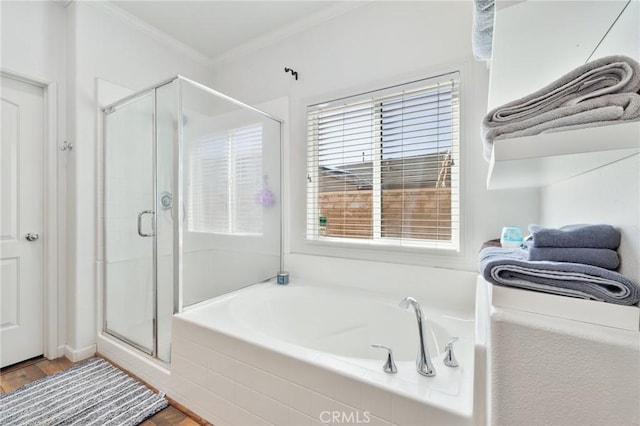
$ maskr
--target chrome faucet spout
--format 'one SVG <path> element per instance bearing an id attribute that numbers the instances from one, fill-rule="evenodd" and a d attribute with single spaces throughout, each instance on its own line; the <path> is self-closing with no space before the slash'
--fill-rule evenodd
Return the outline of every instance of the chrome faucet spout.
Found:
<path id="1" fill-rule="evenodd" d="M 407 297 L 400 302 L 399 306 L 404 309 L 413 308 L 416 316 L 419 336 L 419 350 L 416 362 L 416 368 L 419 374 L 426 376 L 435 376 L 436 372 L 430 358 L 426 340 L 424 335 L 425 329 L 425 321 L 423 312 L 420 304 L 413 297 Z"/>

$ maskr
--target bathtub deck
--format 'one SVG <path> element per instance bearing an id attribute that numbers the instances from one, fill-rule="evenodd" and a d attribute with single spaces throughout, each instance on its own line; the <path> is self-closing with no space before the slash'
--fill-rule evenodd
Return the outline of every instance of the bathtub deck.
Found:
<path id="1" fill-rule="evenodd" d="M 171 397 L 218 426 L 243 424 L 260 425 L 309 425 L 329 422 L 327 415 L 344 415 L 343 424 L 366 419 L 379 426 L 412 426 L 430 424 L 474 425 L 473 387 L 474 381 L 474 322 L 468 313 L 442 307 L 427 307 L 432 323 L 442 326 L 442 348 L 433 352 L 439 354 L 450 335 L 460 337 L 455 353 L 461 366 L 455 369 L 444 366 L 441 355 L 432 357 L 437 373 L 435 377 L 422 377 L 415 370 L 415 315 L 396 306 L 400 296 L 353 289 L 299 283 L 295 286 L 282 286 L 266 283 L 252 286 L 210 301 L 174 316 L 172 331 Z M 398 373 L 391 376 L 382 371 L 383 354 L 375 353 L 370 357 L 362 348 L 368 349 L 368 342 L 390 342 L 397 356 Z M 334 315 L 336 311 L 349 313 L 343 316 Z M 334 342 L 336 336 L 349 336 Z"/>

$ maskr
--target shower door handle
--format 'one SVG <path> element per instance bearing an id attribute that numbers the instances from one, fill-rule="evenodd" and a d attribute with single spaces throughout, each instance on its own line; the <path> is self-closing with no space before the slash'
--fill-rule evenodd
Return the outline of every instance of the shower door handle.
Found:
<path id="1" fill-rule="evenodd" d="M 139 212 L 138 216 L 137 225 L 137 231 L 139 236 L 144 237 L 151 237 L 155 236 L 155 212 L 151 210 L 144 210 Z M 146 214 L 151 214 L 152 216 L 152 232 L 150 233 L 146 233 L 142 232 L 142 217 Z"/>

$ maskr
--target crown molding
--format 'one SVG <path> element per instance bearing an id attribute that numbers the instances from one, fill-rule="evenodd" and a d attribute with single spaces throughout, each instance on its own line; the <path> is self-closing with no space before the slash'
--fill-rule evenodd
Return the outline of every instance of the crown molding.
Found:
<path id="1" fill-rule="evenodd" d="M 162 44 L 171 48 L 183 54 L 189 58 L 208 68 L 212 68 L 212 61 L 210 57 L 184 43 L 181 42 L 154 26 L 133 15 L 114 4 L 108 1 L 75 1 L 76 4 L 90 5 L 93 7 L 99 8 L 126 23 L 132 27 L 149 36 Z M 65 0 L 70 3 L 75 0 Z"/>
<path id="2" fill-rule="evenodd" d="M 364 1 L 344 1 L 308 16 L 276 30 L 265 34 L 248 42 L 239 45 L 211 59 L 210 63 L 213 68 L 218 68 L 228 63 L 298 34 L 310 29 L 321 24 L 372 2 L 374 0 L 366 0 Z"/>
<path id="3" fill-rule="evenodd" d="M 332 6 L 303 18 L 269 33 L 232 48 L 213 58 L 176 39 L 163 31 L 122 9 L 109 1 L 94 1 L 54 0 L 64 7 L 74 4 L 88 5 L 101 9 L 161 43 L 178 51 L 191 59 L 208 68 L 217 68 L 245 56 L 310 29 L 314 27 L 372 2 L 374 0 L 356 1 L 342 1 Z"/>

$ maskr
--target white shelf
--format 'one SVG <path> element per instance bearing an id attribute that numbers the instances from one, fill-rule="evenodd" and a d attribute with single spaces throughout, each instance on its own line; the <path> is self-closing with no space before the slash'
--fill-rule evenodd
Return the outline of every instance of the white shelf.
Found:
<path id="1" fill-rule="evenodd" d="M 640 152 L 640 122 L 630 122 L 605 126 L 586 128 L 494 141 L 487 183 L 487 189 L 500 189 L 544 186 L 570 178 L 620 160 Z"/>
<path id="2" fill-rule="evenodd" d="M 523 289 L 493 285 L 484 280 L 482 276 L 478 276 L 478 282 L 488 286 L 489 301 L 492 306 L 513 309 L 521 311 L 605 326 L 634 331 L 638 331 L 640 327 L 640 309 L 637 305 L 627 306 L 575 298 L 531 291 Z"/>

